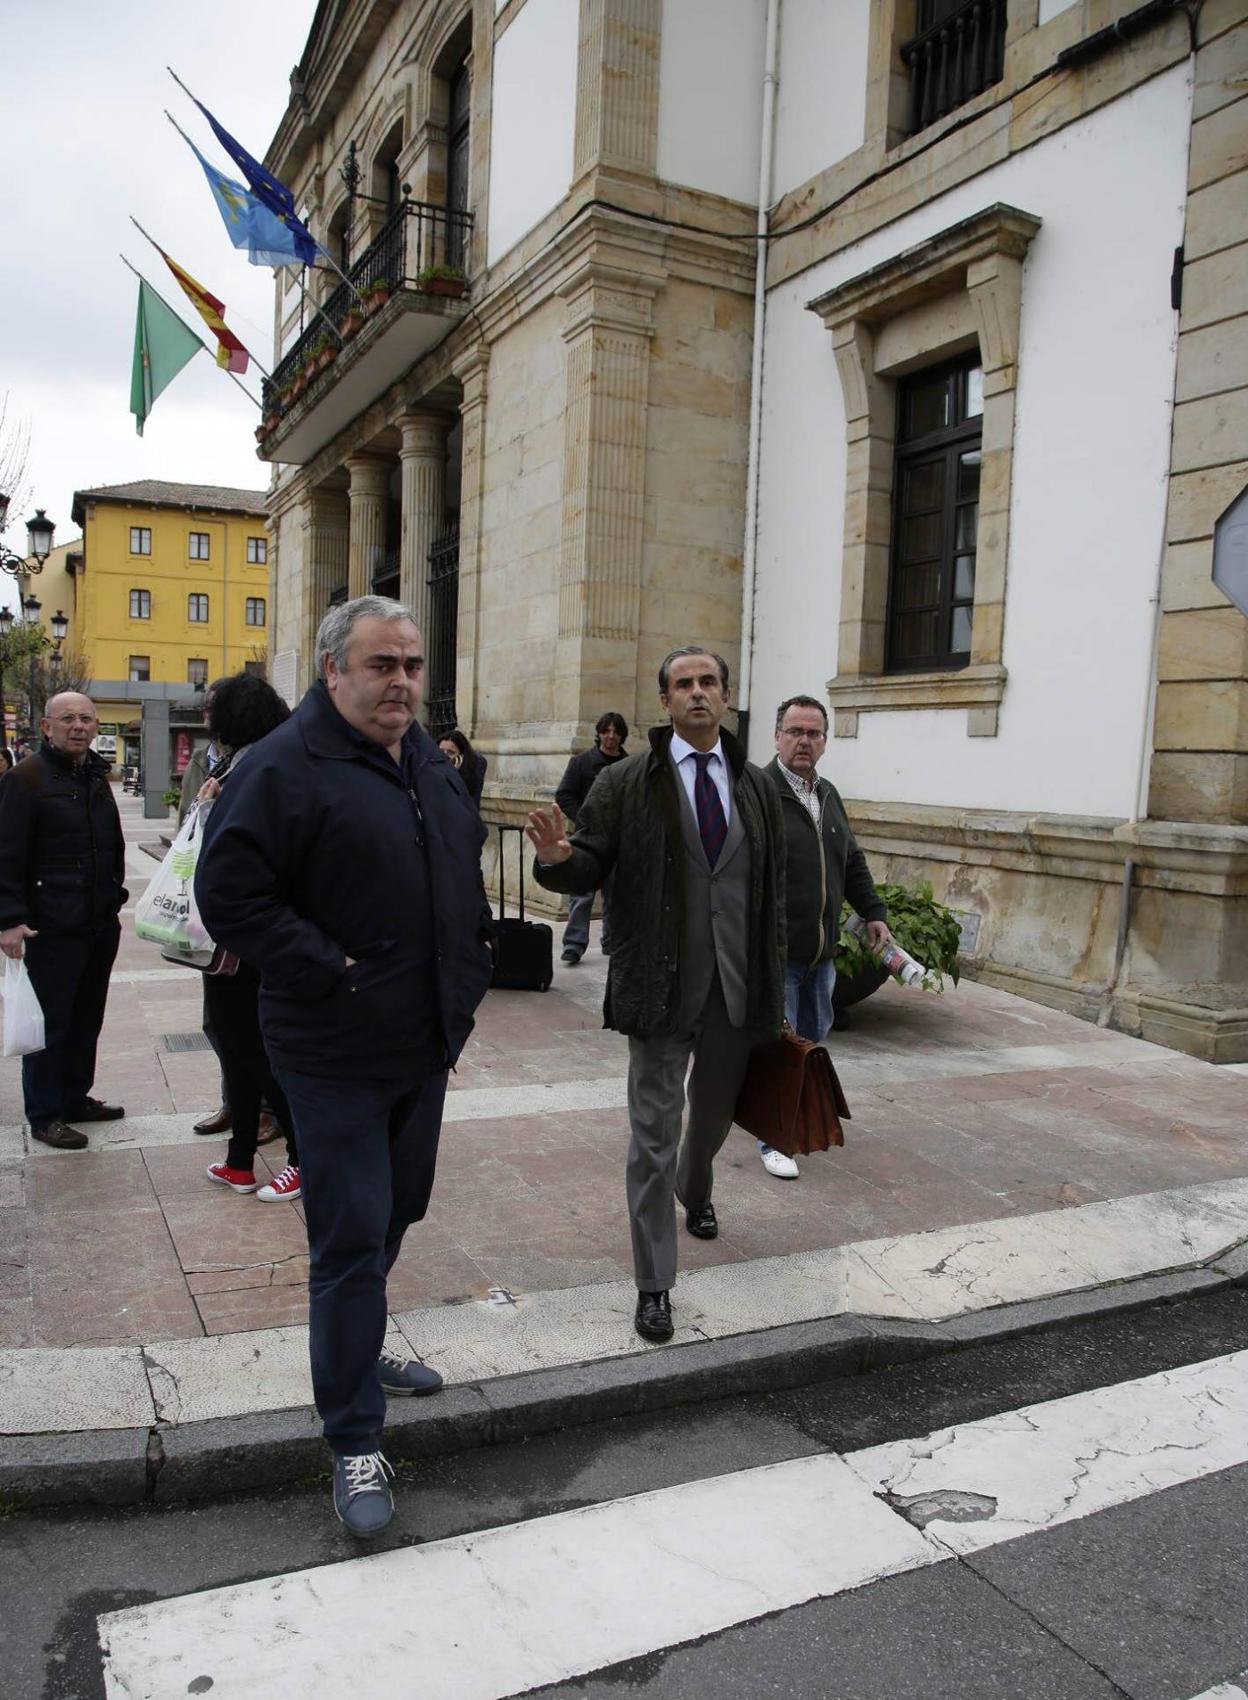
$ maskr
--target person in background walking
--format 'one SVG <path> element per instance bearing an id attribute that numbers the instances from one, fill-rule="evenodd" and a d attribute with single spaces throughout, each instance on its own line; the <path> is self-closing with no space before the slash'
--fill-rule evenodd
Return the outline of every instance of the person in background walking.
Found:
<path id="1" fill-rule="evenodd" d="M 779 704 L 775 728 L 776 756 L 765 770 L 779 795 L 786 839 L 786 914 L 785 1017 L 799 1037 L 821 1044 L 832 1024 L 832 996 L 836 975 L 833 957 L 839 935 L 842 904 L 846 898 L 867 923 L 867 942 L 875 950 L 892 936 L 886 921 L 886 908 L 874 884 L 864 856 L 855 839 L 837 789 L 816 771 L 826 747 L 828 723 L 825 707 L 814 697 L 797 695 Z M 759 1141 L 760 1156 L 767 1171 L 777 1178 L 798 1178 L 797 1161 Z"/>
<path id="2" fill-rule="evenodd" d="M 49 698 L 41 725 L 43 745 L 0 779 L 0 949 L 9 959 L 24 960 L 45 1018 L 46 1049 L 22 1058 L 24 1105 L 33 1138 L 63 1151 L 86 1148 L 89 1139 L 75 1124 L 121 1119 L 125 1109 L 91 1097 L 110 976 L 120 937 L 119 913 L 128 896 L 123 884 L 125 852 L 121 821 L 108 778 L 109 764 L 91 748 L 100 724 L 91 699 L 68 690 Z"/>
<path id="3" fill-rule="evenodd" d="M 248 755 L 209 816 L 195 883 L 202 919 L 214 941 L 254 962 L 261 976 L 260 1015 L 266 1048 L 294 1115 L 309 1244 L 310 1353 L 314 1394 L 333 1455 L 333 1507 L 352 1535 L 378 1534 L 393 1518 L 390 1469 L 381 1451 L 386 1395 L 434 1394 L 442 1383 L 437 1370 L 386 1352 L 387 1278 L 409 1225 L 423 1218 L 431 1194 L 448 1069 L 459 1058 L 490 980 L 492 919 L 479 866 L 486 829 L 451 764 L 417 722 L 425 680 L 424 642 L 409 610 L 388 598 L 365 596 L 330 608 L 316 636 L 317 678 L 288 721 Z"/>
<path id="4" fill-rule="evenodd" d="M 472 801 L 480 806 L 488 764 L 486 759 L 475 750 L 463 732 L 457 728 L 445 733 L 438 741 L 438 746 L 454 767 L 458 770 Z"/>
<path id="5" fill-rule="evenodd" d="M 260 1027 L 259 1000 L 261 978 L 253 951 L 241 957 L 233 974 L 204 975 L 205 1029 L 210 1025 L 222 1068 L 232 1132 L 224 1159 L 207 1167 L 208 1178 L 238 1193 L 255 1193 L 261 1201 L 294 1201 L 301 1196 L 299 1165 L 290 1110 L 268 1060 Z M 242 673 L 218 682 L 211 715 L 220 753 L 197 798 L 200 807 L 215 807 L 260 742 L 289 718 L 289 709 L 271 685 L 261 678 Z M 287 1163 L 272 1180 L 260 1185 L 255 1174 L 255 1155 L 259 1142 L 262 1102 L 286 1139 Z"/>
<path id="6" fill-rule="evenodd" d="M 606 1024 L 629 1036 L 628 1100 L 631 1134 L 626 1180 L 638 1301 L 634 1328 L 646 1340 L 665 1341 L 674 1334 L 670 1298 L 678 1264 L 674 1197 L 684 1206 L 686 1230 L 699 1239 L 716 1239 L 719 1225 L 711 1199 L 714 1158 L 727 1136 L 752 1048 L 781 1031 L 784 1007 L 784 832 L 776 790 L 720 724 L 729 704 L 729 673 L 724 659 L 699 645 L 672 650 L 659 669 L 660 702 L 671 724 L 649 732 L 649 748 L 603 770 L 585 799 L 570 840 L 559 805 L 530 813 L 526 830 L 536 853 L 536 878 L 547 890 L 589 893 L 613 876 L 613 935 L 604 1014 Z M 688 1065 L 688 1126 L 680 1138 Z"/>
<path id="7" fill-rule="evenodd" d="M 571 757 L 556 792 L 556 803 L 569 824 L 573 825 L 582 806 L 600 772 L 623 759 L 629 729 L 623 716 L 610 710 L 596 722 L 594 746 Z M 594 893 L 571 895 L 568 901 L 568 917 L 562 939 L 561 960 L 570 966 L 578 963 L 587 948 Z M 610 879 L 602 886 L 602 951 L 610 954 Z"/>

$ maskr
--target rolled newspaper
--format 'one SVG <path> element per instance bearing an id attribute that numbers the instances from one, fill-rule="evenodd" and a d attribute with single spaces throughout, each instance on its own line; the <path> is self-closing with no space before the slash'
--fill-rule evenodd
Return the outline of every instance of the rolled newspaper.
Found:
<path id="1" fill-rule="evenodd" d="M 883 967 L 904 985 L 920 984 L 926 988 L 934 987 L 937 983 L 927 967 L 907 952 L 895 940 L 890 939 L 879 949 L 874 952 Z M 857 937 L 865 938 L 867 924 L 861 916 L 855 915 L 845 923 L 845 930 Z"/>

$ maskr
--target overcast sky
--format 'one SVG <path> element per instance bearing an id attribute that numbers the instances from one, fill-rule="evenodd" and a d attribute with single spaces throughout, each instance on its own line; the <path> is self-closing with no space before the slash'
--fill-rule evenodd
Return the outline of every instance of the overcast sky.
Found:
<path id="1" fill-rule="evenodd" d="M 30 424 L 29 505 L 11 515 L 3 543 L 24 554 L 26 520 L 36 504 L 56 523 L 56 544 L 70 540 L 74 489 L 150 478 L 264 489 L 269 471 L 254 455 L 258 412 L 206 353 L 197 355 L 157 401 L 140 440 L 128 409 L 138 283 L 117 256 L 123 252 L 193 328 L 210 335 L 160 259 L 128 221 L 132 213 L 177 261 L 227 305 L 227 322 L 268 369 L 272 364 L 273 273 L 232 248 L 199 164 L 164 116 L 166 106 L 210 161 L 239 177 L 202 118 L 164 69 L 169 63 L 225 127 L 258 158 L 263 156 L 289 100 L 289 72 L 302 53 L 316 0 L 217 0 L 202 6 L 141 0 L 6 0 L 3 31 L 7 179 L 0 291 L 0 396 L 8 394 L 8 419 Z M 259 396 L 259 375 L 253 366 L 243 381 Z M 0 595 L 12 602 L 12 581 L 5 578 Z"/>

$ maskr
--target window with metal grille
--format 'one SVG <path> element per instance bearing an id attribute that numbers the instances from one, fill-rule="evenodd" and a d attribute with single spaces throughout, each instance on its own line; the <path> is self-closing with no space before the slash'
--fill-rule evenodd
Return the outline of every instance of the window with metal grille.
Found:
<path id="1" fill-rule="evenodd" d="M 247 626 L 262 627 L 266 622 L 266 599 L 257 597 L 246 598 L 245 609 L 245 622 Z"/>
<path id="2" fill-rule="evenodd" d="M 189 535 L 189 558 L 196 560 L 206 560 L 210 558 L 210 534 L 193 530 Z"/>
<path id="3" fill-rule="evenodd" d="M 130 655 L 128 677 L 131 682 L 148 682 L 150 678 L 150 657 L 146 655 Z"/>
<path id="4" fill-rule="evenodd" d="M 209 596 L 205 593 L 189 593 L 187 601 L 187 618 L 190 623 L 206 623 L 209 619 Z"/>
<path id="5" fill-rule="evenodd" d="M 149 590 L 132 588 L 129 593 L 129 616 L 134 619 L 151 619 L 151 594 Z"/>
<path id="6" fill-rule="evenodd" d="M 208 681 L 208 663 L 206 658 L 190 658 L 187 662 L 187 683 L 195 687 L 202 688 L 206 686 Z"/>
<path id="7" fill-rule="evenodd" d="M 130 527 L 130 554 L 151 556 L 151 529 L 147 527 Z"/>
<path id="8" fill-rule="evenodd" d="M 267 538 L 258 536 L 248 536 L 246 542 L 246 560 L 248 564 L 265 564 L 267 560 Z"/>
<path id="9" fill-rule="evenodd" d="M 919 0 L 915 36 L 900 48 L 901 57 L 911 74 L 910 133 L 922 130 L 1003 78 L 1008 0 Z"/>
<path id="10" fill-rule="evenodd" d="M 965 666 L 970 660 L 982 439 L 982 371 L 974 355 L 918 373 L 898 385 L 894 513 L 890 569 L 887 668 L 893 672 Z"/>

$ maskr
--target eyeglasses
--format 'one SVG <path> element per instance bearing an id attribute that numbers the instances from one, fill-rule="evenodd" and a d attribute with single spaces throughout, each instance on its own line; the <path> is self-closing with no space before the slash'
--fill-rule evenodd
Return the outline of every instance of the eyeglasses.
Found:
<path id="1" fill-rule="evenodd" d="M 812 742 L 821 742 L 826 740 L 827 734 L 825 730 L 812 730 L 804 728 L 787 728 L 781 727 L 780 735 L 789 739 L 798 740 L 806 739 Z"/>
<path id="2" fill-rule="evenodd" d="M 52 716 L 52 723 L 67 726 L 78 725 L 89 726 L 98 724 L 97 716 L 82 714 L 76 714 Z"/>

